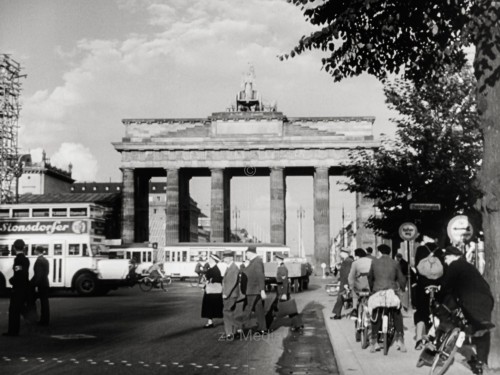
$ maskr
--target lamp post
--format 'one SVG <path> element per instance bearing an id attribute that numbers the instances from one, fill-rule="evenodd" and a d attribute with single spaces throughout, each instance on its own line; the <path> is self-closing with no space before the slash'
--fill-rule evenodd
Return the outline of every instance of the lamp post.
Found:
<path id="1" fill-rule="evenodd" d="M 303 250 L 302 241 L 303 243 L 302 234 L 302 221 L 305 217 L 305 210 L 301 205 L 297 211 L 297 216 L 299 220 L 299 257 L 303 257 Z"/>

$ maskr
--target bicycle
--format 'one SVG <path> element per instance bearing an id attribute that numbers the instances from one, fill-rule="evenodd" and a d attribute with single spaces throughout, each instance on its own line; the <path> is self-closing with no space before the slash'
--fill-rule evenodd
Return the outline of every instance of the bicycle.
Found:
<path id="1" fill-rule="evenodd" d="M 383 354 L 387 356 L 389 348 L 392 344 L 394 340 L 395 335 L 394 311 L 396 308 L 392 307 L 383 306 L 373 309 L 373 316 L 375 316 L 374 320 L 372 316 L 372 321 L 374 322 L 380 319 L 382 320 L 381 329 L 378 333 L 379 337 L 378 341 L 380 342 L 380 337 L 383 344 Z"/>
<path id="2" fill-rule="evenodd" d="M 166 276 L 162 278 L 152 278 L 148 275 L 143 275 L 145 276 L 141 278 L 136 282 L 139 284 L 139 288 L 144 292 L 148 292 L 152 290 L 154 288 L 161 288 L 166 291 L 164 288 L 164 285 L 170 285 L 172 281 L 171 277 L 167 276 Z"/>
<path id="3" fill-rule="evenodd" d="M 430 313 L 429 318 L 430 327 L 427 333 L 421 340 L 421 344 L 424 345 L 424 349 L 419 356 L 417 362 L 416 367 L 421 367 L 425 365 L 432 365 L 429 359 L 429 352 L 428 343 L 434 341 L 436 334 L 436 329 L 439 324 L 439 319 L 435 316 L 434 311 L 434 307 L 436 304 L 436 293 L 440 290 L 440 286 L 434 285 L 430 285 L 425 288 L 425 293 L 429 295 L 429 309 Z"/>
<path id="4" fill-rule="evenodd" d="M 466 319 L 461 309 L 458 308 L 451 313 L 449 323 L 438 322 L 438 326 L 436 330 L 436 337 L 430 346 L 431 351 L 435 347 L 435 353 L 429 374 L 432 375 L 444 375 L 454 362 L 455 355 L 464 344 L 472 345 L 472 337 L 479 336 L 492 329 L 494 325 L 490 323 L 482 327 L 478 330 L 474 331 Z M 472 369 L 475 374 L 482 374 L 482 369 Z M 446 327 L 440 327 L 444 325 Z"/>
<path id="5" fill-rule="evenodd" d="M 361 342 L 362 349 L 366 349 L 369 345 L 370 326 L 370 318 L 367 304 L 368 300 L 369 292 L 368 290 L 363 290 L 357 293 L 359 297 L 358 302 L 357 311 L 357 315 L 355 319 L 355 336 L 356 342 Z"/>

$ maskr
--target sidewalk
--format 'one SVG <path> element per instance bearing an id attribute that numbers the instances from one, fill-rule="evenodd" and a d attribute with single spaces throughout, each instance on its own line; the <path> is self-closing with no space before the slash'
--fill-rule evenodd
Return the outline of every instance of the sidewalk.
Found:
<path id="1" fill-rule="evenodd" d="M 405 344 L 407 348 L 407 353 L 402 353 L 393 347 L 389 349 L 388 355 L 384 356 L 382 352 L 370 353 L 368 349 L 362 350 L 360 343 L 355 341 L 354 330 L 354 322 L 346 317 L 340 320 L 330 320 L 331 312 L 337 296 L 329 296 L 325 290 L 325 285 L 332 280 L 318 278 L 314 280 L 316 285 L 321 285 L 324 292 L 324 296 L 321 301 L 324 306 L 323 313 L 325 323 L 335 355 L 340 374 L 345 375 L 424 375 L 429 373 L 429 367 L 416 368 L 416 362 L 421 352 L 414 349 L 415 342 L 413 338 L 414 334 L 413 313 L 408 311 L 403 314 L 405 330 Z M 461 355 L 457 355 L 455 362 L 446 374 L 453 375 L 469 375 L 473 373 L 461 362 L 466 360 Z"/>

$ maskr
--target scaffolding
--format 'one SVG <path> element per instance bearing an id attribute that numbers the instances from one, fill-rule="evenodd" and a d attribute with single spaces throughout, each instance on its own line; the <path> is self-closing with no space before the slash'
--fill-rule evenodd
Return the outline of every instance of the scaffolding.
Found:
<path id="1" fill-rule="evenodd" d="M 18 150 L 17 146 L 18 138 L 18 122 L 20 109 L 19 98 L 21 90 L 20 75 L 21 68 L 19 63 L 10 58 L 8 54 L 0 54 L 0 203 L 11 202 L 14 196 L 13 188 L 12 184 L 13 180 L 19 177 L 21 165 L 18 160 Z"/>

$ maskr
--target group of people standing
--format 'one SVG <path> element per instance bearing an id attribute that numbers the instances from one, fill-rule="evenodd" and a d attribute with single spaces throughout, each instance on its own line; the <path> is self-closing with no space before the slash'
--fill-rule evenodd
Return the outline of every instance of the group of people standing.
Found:
<path id="1" fill-rule="evenodd" d="M 358 292 L 369 291 L 372 296 L 378 292 L 392 290 L 400 297 L 407 287 L 407 275 L 411 273 L 411 299 L 414 310 L 415 336 L 415 349 L 422 350 L 427 339 L 427 333 L 431 325 L 430 316 L 433 308 L 426 288 L 432 285 L 440 287 L 435 299 L 441 313 L 440 320 L 445 321 L 456 308 L 460 307 L 466 319 L 475 331 L 483 330 L 487 332 L 478 337 L 472 337 L 476 352 L 468 362 L 474 374 L 482 374 L 482 369 L 488 358 L 490 341 L 489 331 L 484 328 L 491 328 L 491 316 L 494 300 L 489 286 L 477 269 L 464 258 L 462 251 L 452 245 L 440 250 L 434 242 L 416 247 L 413 267 L 409 267 L 407 262 L 402 261 L 401 257 L 392 258 L 392 249 L 384 244 L 377 246 L 379 256 L 375 257 L 370 252 L 360 248 L 354 250 L 353 258 L 346 249 L 341 252 L 342 261 L 338 270 L 340 285 L 340 291 L 330 319 L 340 319 L 344 300 L 343 291 L 352 291 L 353 303 L 352 318 L 357 318 Z M 395 330 L 395 344 L 400 351 L 405 352 L 403 319 L 401 312 L 401 303 L 394 316 Z M 380 322 L 372 320 L 370 344 L 370 352 L 375 352 L 379 349 L 377 339 Z"/>
<path id="2" fill-rule="evenodd" d="M 13 255 L 16 255 L 13 266 L 13 276 L 9 281 L 12 286 L 12 290 L 10 298 L 9 311 L 8 331 L 2 334 L 5 336 L 18 336 L 20 331 L 20 321 L 21 315 L 33 314 L 36 315 L 36 299 L 40 297 L 40 302 L 41 308 L 39 324 L 45 326 L 49 324 L 50 319 L 49 296 L 49 281 L 48 277 L 49 271 L 49 264 L 43 255 L 44 251 L 43 247 L 36 247 L 33 252 L 38 256 L 33 268 L 34 272 L 33 278 L 29 279 L 29 274 L 30 262 L 26 255 L 26 247 L 23 240 L 19 239 L 14 242 L 12 249 Z"/>
<path id="3" fill-rule="evenodd" d="M 235 253 L 231 251 L 225 251 L 221 260 L 216 254 L 211 254 L 209 258 L 209 266 L 204 275 L 206 280 L 205 290 L 203 295 L 201 316 L 208 320 L 203 328 L 215 328 L 214 318 L 223 318 L 225 335 L 227 341 L 238 337 L 246 329 L 263 334 L 267 333 L 269 329 L 266 319 L 266 314 L 264 301 L 268 298 L 265 289 L 265 279 L 263 259 L 257 255 L 256 247 L 250 245 L 245 253 L 246 261 L 240 268 L 235 262 Z M 278 269 L 279 276 L 278 288 L 282 287 L 283 283 L 288 281 L 288 277 L 283 275 L 283 270 Z"/>

